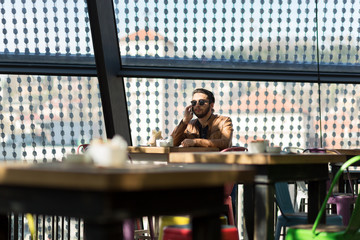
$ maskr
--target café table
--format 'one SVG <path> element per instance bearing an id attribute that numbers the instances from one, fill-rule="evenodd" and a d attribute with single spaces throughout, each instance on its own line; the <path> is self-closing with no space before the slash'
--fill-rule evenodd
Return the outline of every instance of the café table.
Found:
<path id="1" fill-rule="evenodd" d="M 221 223 L 219 217 L 223 210 L 223 201 L 224 183 L 235 181 L 252 182 L 254 177 L 254 170 L 246 166 L 232 166 L 224 165 L 218 166 L 180 165 L 176 166 L 150 165 L 127 165 L 116 168 L 102 168 L 91 165 L 82 165 L 58 163 L 36 164 L 18 164 L 9 163 L 0 165 L 0 239 L 9 239 L 8 224 L 6 218 L 8 213 L 26 213 L 63 216 L 79 218 L 84 220 L 84 232 L 86 240 L 97 239 L 122 239 L 122 220 L 146 216 L 186 214 L 192 216 L 193 239 L 220 239 L 220 229 Z"/>
<path id="2" fill-rule="evenodd" d="M 360 149 L 334 149 L 341 154 L 347 155 L 350 158 L 354 156 L 360 155 Z"/>
<path id="3" fill-rule="evenodd" d="M 314 222 L 326 192 L 326 180 L 329 176 L 328 169 L 328 163 L 346 162 L 346 155 L 312 153 L 296 154 L 272 154 L 268 153 L 254 154 L 244 152 L 204 153 L 171 153 L 169 157 L 169 163 L 174 164 L 194 163 L 197 164 L 201 163 L 207 166 L 211 163 L 247 166 L 253 166 L 256 170 L 256 174 L 254 184 L 244 184 L 244 225 L 245 239 L 266 240 L 274 240 L 274 183 L 284 181 L 298 181 L 305 180 L 309 182 L 308 188 L 309 194 L 308 219 L 309 223 Z"/>
<path id="4" fill-rule="evenodd" d="M 175 152 L 218 152 L 220 148 L 200 147 L 162 147 L 142 146 L 130 146 L 127 148 L 129 156 L 132 161 L 148 163 L 151 162 L 163 163 L 165 164 L 168 162 L 169 158 L 169 154 Z"/>

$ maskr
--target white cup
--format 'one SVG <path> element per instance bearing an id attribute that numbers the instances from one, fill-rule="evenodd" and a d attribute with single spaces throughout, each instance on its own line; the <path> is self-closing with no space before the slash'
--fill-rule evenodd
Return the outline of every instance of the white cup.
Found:
<path id="1" fill-rule="evenodd" d="M 93 161 L 95 165 L 105 167 L 118 167 L 123 165 L 127 162 L 128 158 L 127 149 L 127 143 L 123 138 L 119 136 L 115 136 L 111 141 L 104 143 L 91 143 L 85 154 L 90 157 Z"/>
<path id="2" fill-rule="evenodd" d="M 156 146 L 159 147 L 165 147 L 169 146 L 169 144 L 167 140 L 161 139 L 157 139 L 156 142 Z"/>
<path id="3" fill-rule="evenodd" d="M 248 149 L 249 153 L 262 153 L 266 152 L 266 147 L 268 146 L 269 142 L 268 140 L 264 140 L 262 141 L 253 141 L 249 143 Z"/>
<path id="4" fill-rule="evenodd" d="M 88 150 L 87 151 L 90 155 L 95 165 L 100 166 L 107 167 L 111 167 L 122 166 L 125 162 L 126 164 L 127 157 L 127 153 L 126 149 L 116 148 L 114 148 L 105 144 L 104 145 L 90 146 Z"/>

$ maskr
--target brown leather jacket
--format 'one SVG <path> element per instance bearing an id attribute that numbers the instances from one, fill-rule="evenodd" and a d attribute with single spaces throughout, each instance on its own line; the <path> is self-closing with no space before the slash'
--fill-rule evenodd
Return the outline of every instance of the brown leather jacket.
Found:
<path id="1" fill-rule="evenodd" d="M 213 114 L 208 121 L 208 126 L 209 126 L 206 139 L 200 138 L 200 134 L 199 130 L 196 126 L 197 119 L 191 120 L 187 125 L 181 121 L 177 127 L 173 131 L 171 135 L 173 138 L 174 146 L 179 146 L 184 139 L 195 139 L 195 146 L 200 147 L 216 147 L 221 150 L 232 146 L 232 139 L 233 129 L 232 122 L 230 117 L 222 116 Z"/>

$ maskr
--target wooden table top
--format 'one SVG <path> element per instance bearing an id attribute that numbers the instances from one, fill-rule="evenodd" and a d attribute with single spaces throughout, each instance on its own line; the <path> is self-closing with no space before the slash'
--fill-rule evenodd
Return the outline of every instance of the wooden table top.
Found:
<path id="1" fill-rule="evenodd" d="M 128 148 L 128 152 L 131 153 L 141 153 L 160 154 L 166 154 L 174 152 L 217 152 L 220 150 L 217 148 L 197 147 L 160 147 L 140 146 L 129 146 Z"/>
<path id="2" fill-rule="evenodd" d="M 335 150 L 339 152 L 339 153 L 347 155 L 354 156 L 360 155 L 360 149 L 337 149 Z"/>
<path id="3" fill-rule="evenodd" d="M 252 181 L 254 177 L 254 172 L 251 168 L 244 166 L 236 166 L 238 167 L 224 165 L 220 167 L 199 165 L 189 166 L 166 166 L 144 165 L 129 165 L 119 168 L 101 168 L 90 165 L 80 165 L 59 163 L 35 164 L 25 164 L 19 163 L 15 164 L 9 163 L 0 164 L 0 186 L 17 186 L 64 188 L 69 189 L 109 191 L 132 191 L 192 187 L 220 186 L 227 182 L 240 181 Z"/>
<path id="4" fill-rule="evenodd" d="M 322 154 L 318 153 L 288 154 L 269 154 L 271 153 L 254 154 L 243 152 L 219 152 L 215 153 L 204 152 L 200 153 L 170 153 L 169 158 L 169 163 L 220 163 L 233 164 L 256 165 L 266 165 L 289 164 L 320 164 L 331 163 L 346 162 L 346 156 L 341 154 Z"/>

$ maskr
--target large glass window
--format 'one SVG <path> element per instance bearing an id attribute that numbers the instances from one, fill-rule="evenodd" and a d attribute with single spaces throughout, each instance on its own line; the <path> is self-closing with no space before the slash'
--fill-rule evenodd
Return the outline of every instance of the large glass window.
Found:
<path id="1" fill-rule="evenodd" d="M 216 99 L 215 106 L 215 114 L 230 116 L 233 122 L 234 131 L 233 138 L 233 145 L 247 146 L 250 141 L 256 139 L 268 139 L 273 145 L 303 147 L 320 146 L 319 100 L 318 85 L 313 83 L 260 82 L 240 81 L 235 82 L 227 81 L 180 80 L 160 79 L 144 79 L 126 78 L 129 114 L 134 145 L 146 145 L 153 129 L 161 130 L 164 138 L 169 137 L 172 131 L 182 118 L 185 107 L 189 105 L 192 97 L 192 91 L 196 88 L 205 88 L 213 91 Z"/>
<path id="2" fill-rule="evenodd" d="M 360 144 L 359 142 L 360 138 L 360 99 L 358 94 L 360 86 L 356 84 L 322 84 L 321 87 L 322 91 L 321 98 L 321 116 L 322 122 L 323 146 L 331 148 L 358 148 Z"/>
<path id="3" fill-rule="evenodd" d="M 164 137 L 168 136 L 181 118 L 183 110 L 191 97 L 192 90 L 198 87 L 205 87 L 213 91 L 217 98 L 216 113 L 232 116 L 234 125 L 234 145 L 245 145 L 254 138 L 267 138 L 277 145 L 306 147 L 313 146 L 354 147 L 358 145 L 357 85 L 318 83 L 331 75 L 334 79 L 339 73 L 338 82 L 345 81 L 350 76 L 356 81 L 359 53 L 359 7 L 352 1 L 320 1 L 299 0 L 281 1 L 239 0 L 227 1 L 149 0 L 125 1 L 114 0 L 114 4 L 120 50 L 123 67 L 154 67 L 153 71 L 159 71 L 158 67 L 176 69 L 197 69 L 197 76 L 202 75 L 200 79 L 170 78 L 135 77 L 126 72 L 125 85 L 133 145 L 146 145 L 152 129 L 162 130 Z M 104 137 L 104 123 L 102 119 L 100 95 L 96 79 L 89 77 L 79 77 L 24 75 L 1 75 L 2 158 L 55 159 L 73 151 L 76 144 L 89 142 L 93 137 Z M 2 43 L 0 47 L 0 59 L 3 63 L 20 62 L 64 64 L 94 64 L 94 55 L 86 2 L 82 0 L 72 1 L 25 1 L 1 1 Z M 254 76 L 263 70 L 272 74 L 257 77 L 263 81 L 250 81 L 240 74 L 248 69 Z M 219 74 L 214 81 L 210 71 L 235 71 L 231 81 L 225 81 Z M 45 149 L 49 145 L 54 149 Z"/>
<path id="4" fill-rule="evenodd" d="M 113 0 L 122 67 L 118 75 L 124 79 L 132 140 L 132 145 L 146 145 L 153 129 L 161 130 L 164 137 L 168 137 L 179 122 L 195 88 L 202 87 L 213 91 L 216 97 L 215 113 L 230 116 L 234 126 L 233 145 L 246 146 L 253 139 L 268 139 L 273 145 L 302 147 L 359 148 L 360 129 L 358 85 L 360 40 L 360 5 L 354 1 L 268 0 Z M 102 107 L 101 96 L 95 72 L 87 75 L 84 69 L 93 69 L 95 62 L 93 44 L 86 0 L 61 1 L 51 0 L 36 1 L 32 0 L 4 1 L 0 2 L 0 71 L 0 160 L 25 160 L 31 162 L 47 162 L 61 160 L 69 153 L 75 153 L 79 144 L 88 143 L 95 138 L 106 138 Z M 55 220 L 44 217 L 38 221 L 42 223 L 44 236 L 53 237 Z M 76 237 L 80 238 L 80 221 L 76 220 Z M 66 70 L 59 74 L 55 69 L 60 66 Z M 36 65 L 36 74 L 31 70 Z"/>
<path id="5" fill-rule="evenodd" d="M 131 132 L 134 145 L 146 145 L 153 129 L 161 130 L 163 138 L 168 137 L 182 118 L 185 107 L 190 104 L 193 89 L 201 87 L 213 91 L 216 99 L 215 106 L 215 114 L 230 116 L 233 122 L 234 132 L 232 145 L 245 146 L 253 139 L 268 139 L 272 144 L 284 147 L 289 146 L 294 146 L 302 148 L 314 147 L 341 148 L 358 148 L 360 137 L 359 131 L 360 125 L 359 85 L 353 84 L 321 84 L 319 93 L 319 85 L 315 83 L 230 81 L 217 81 L 126 78 L 126 86 Z"/>
<path id="6" fill-rule="evenodd" d="M 360 51 L 359 47 L 360 37 L 359 33 L 360 23 L 359 19 L 360 17 L 360 6 L 354 1 L 319 1 L 318 22 L 319 26 L 318 36 L 319 46 L 319 57 L 320 71 L 329 72 L 340 72 L 342 71 L 352 73 L 359 73 L 359 55 Z"/>
<path id="7" fill-rule="evenodd" d="M 18 159 L 34 161 L 54 161 L 63 159 L 68 154 L 75 153 L 76 149 L 79 144 L 89 143 L 90 139 L 106 137 L 104 122 L 102 112 L 102 107 L 97 78 L 84 77 L 39 76 L 11 75 L 0 75 L 0 133 L 1 151 L 0 158 L 6 160 Z"/>
<path id="8" fill-rule="evenodd" d="M 357 31 L 359 27 L 359 7 L 352 1 L 320 1 L 319 5 L 314 1 L 264 1 L 260 0 L 234 1 L 177 1 L 158 0 L 154 1 L 141 0 L 137 1 L 115 1 L 122 60 L 124 65 L 152 65 L 159 66 L 244 69 L 271 70 L 285 70 L 318 71 L 318 62 L 322 71 L 343 71 L 344 67 L 348 66 L 344 71 L 359 72 L 353 66 L 357 66 L 359 57 L 359 37 Z"/>
<path id="9" fill-rule="evenodd" d="M 0 35 L 1 39 L 0 50 L 0 62 L 20 62 L 70 64 L 94 64 L 93 49 L 88 15 L 86 1 L 81 0 L 69 1 L 54 1 L 50 0 L 36 1 L 25 0 L 23 1 L 1 1 L 0 5 L 1 11 L 1 30 Z"/>

